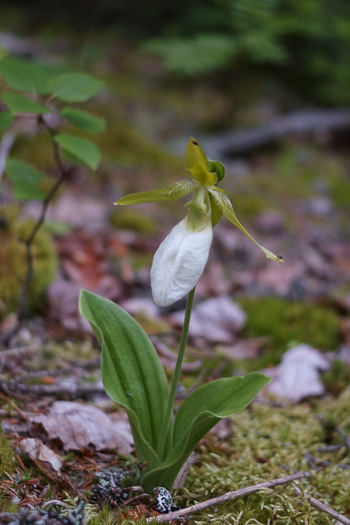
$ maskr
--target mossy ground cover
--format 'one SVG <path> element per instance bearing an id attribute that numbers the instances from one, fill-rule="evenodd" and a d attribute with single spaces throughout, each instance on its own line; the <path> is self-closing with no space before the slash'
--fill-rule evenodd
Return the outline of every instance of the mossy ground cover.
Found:
<path id="1" fill-rule="evenodd" d="M 1 234 L 0 271 L 0 296 L 7 310 L 15 312 L 18 307 L 23 283 L 26 273 L 26 249 L 23 241 L 29 237 L 35 224 L 35 220 L 22 220 L 18 218 L 18 208 L 10 206 L 2 209 L 0 213 L 3 223 Z M 58 261 L 55 247 L 51 235 L 43 229 L 37 235 L 33 244 L 33 264 L 34 274 L 29 287 L 29 300 L 27 306 L 29 310 L 35 310 L 44 298 L 47 287 L 55 278 L 58 267 Z"/>
<path id="2" fill-rule="evenodd" d="M 348 433 L 350 429 L 349 405 L 350 401 L 350 389 L 345 389 L 338 398 L 330 397 L 292 406 L 279 406 L 256 402 L 247 410 L 232 417 L 233 431 L 223 439 L 214 433 L 207 435 L 197 447 L 198 461 L 190 471 L 183 487 L 175 492 L 175 503 L 184 507 L 221 495 L 227 492 L 298 472 L 310 472 L 310 477 L 294 484 L 302 491 L 301 495 L 296 494 L 292 484 L 265 490 L 216 507 L 211 507 L 200 513 L 191 516 L 190 523 L 201 525 L 207 524 L 262 525 L 300 524 L 305 525 L 330 525 L 334 522 L 328 515 L 312 507 L 307 499 L 307 494 L 312 496 L 345 515 L 350 512 L 350 458 L 346 445 L 333 452 L 329 445 L 345 445 L 341 432 Z M 127 523 L 117 508 L 113 510 L 104 505 L 102 509 L 89 502 L 86 507 L 87 524 L 116 525 Z M 1 462 L 4 467 L 1 472 L 1 480 L 8 479 L 4 475 L 4 469 L 10 474 L 18 466 L 9 440 L 1 436 L 0 444 Z M 39 476 L 47 483 L 39 472 L 25 461 L 29 473 L 23 472 L 20 481 L 24 481 Z M 69 498 L 64 501 L 69 506 L 74 506 L 76 500 Z M 64 458 L 75 464 L 71 454 Z M 8 498 L 5 509 L 10 510 Z M 129 463 L 123 460 L 126 469 Z M 50 488 L 48 494 L 53 497 Z M 128 513 L 124 508 L 123 515 Z"/>
<path id="3" fill-rule="evenodd" d="M 256 124 L 256 115 L 252 110 L 239 107 L 231 93 L 217 89 L 217 81 L 208 86 L 200 82 L 175 83 L 172 78 L 162 79 L 158 68 L 154 76 L 148 74 L 140 57 L 131 52 L 128 57 L 122 56 L 122 69 L 116 68 L 114 52 L 106 51 L 104 38 L 94 49 L 93 68 L 103 57 L 104 63 L 102 70 L 107 86 L 104 96 L 90 107 L 108 120 L 108 130 L 96 139 L 103 153 L 102 166 L 93 183 L 110 204 L 122 194 L 165 186 L 186 175 L 183 161 L 162 146 L 166 143 L 175 150 L 174 142 L 180 128 L 185 135 L 212 131 L 236 122 Z M 214 435 L 206 437 L 197 450 L 200 462 L 193 467 L 184 486 L 177 494 L 177 503 L 183 506 L 239 488 L 301 470 L 311 470 L 305 454 L 312 454 L 320 462 L 309 481 L 298 483 L 299 487 L 345 514 L 350 513 L 349 474 L 349 457 L 344 447 L 335 453 L 319 452 L 319 447 L 342 442 L 336 427 L 349 432 L 349 369 L 341 362 L 335 362 L 323 378 L 329 390 L 336 397 L 289 407 L 281 407 L 257 404 L 233 418 L 234 430 L 223 442 Z M 243 161 L 245 176 L 236 175 L 234 166 L 226 173 L 225 186 L 233 200 L 239 218 L 250 227 L 262 212 L 273 209 L 281 213 L 286 225 L 285 235 L 293 233 L 292 242 L 314 220 L 321 226 L 336 219 L 344 232 L 349 231 L 350 182 L 348 176 L 349 158 L 322 147 L 292 141 L 285 146 Z M 249 317 L 244 337 L 269 336 L 262 359 L 238 364 L 247 370 L 278 363 L 283 353 L 291 343 L 306 342 L 325 351 L 334 350 L 340 342 L 339 317 L 333 309 L 302 301 L 295 302 L 275 297 L 242 298 L 238 300 Z M 292 485 L 251 495 L 236 502 L 208 510 L 192 518 L 193 523 L 265 525 L 280 524 L 332 524 L 332 519 L 310 507 L 305 497 L 295 495 Z M 164 207 L 158 206 L 147 208 L 147 214 L 138 210 L 123 211 L 111 216 L 111 225 L 119 230 L 130 229 L 142 237 L 158 233 L 172 214 L 180 219 L 185 209 L 172 203 Z M 54 166 L 49 142 L 42 132 L 32 137 L 20 136 L 16 142 L 12 153 L 52 174 Z M 45 369 L 50 372 L 74 359 L 94 359 L 99 353 L 89 347 L 66 343 L 50 345 L 46 350 Z M 39 247 L 37 277 L 45 282 L 39 287 L 33 282 L 33 292 L 40 297 L 45 292 L 54 259 Z M 309 217 L 300 211 L 304 203 L 318 196 L 327 197 L 334 213 L 321 217 Z M 120 522 L 113 510 L 87 506 L 88 523 L 107 525 Z M 10 441 L 0 436 L 0 462 L 9 474 L 16 465 Z M 152 253 L 132 254 L 134 268 L 149 266 Z M 70 59 L 85 67 L 78 34 L 75 52 Z M 81 191 L 88 191 L 91 174 L 79 172 Z M 29 371 L 45 367 L 34 359 L 28 365 Z M 145 320 L 149 332 L 160 332 L 159 327 Z M 18 302 L 18 282 L 10 296 Z M 40 476 L 39 471 L 28 468 L 28 476 Z M 320 421 L 319 416 L 328 421 L 328 430 Z M 52 44 L 54 37 L 47 34 L 47 42 Z M 231 364 L 224 372 L 232 374 Z M 247 93 L 246 85 L 237 88 Z M 1 264 L 0 276 L 6 266 Z"/>
<path id="4" fill-rule="evenodd" d="M 334 350 L 340 342 L 340 320 L 337 314 L 332 308 L 303 301 L 292 301 L 277 297 L 241 297 L 236 300 L 247 314 L 247 322 L 244 333 L 248 337 L 258 337 L 267 336 L 268 338 L 263 356 L 259 363 L 254 360 L 254 366 L 265 366 L 271 364 L 277 364 L 285 351 L 292 345 L 306 343 L 318 349 L 325 351 Z"/>
<path id="5" fill-rule="evenodd" d="M 350 510 L 350 463 L 348 450 L 344 447 L 336 452 L 321 452 L 322 447 L 331 444 L 341 443 L 342 439 L 335 429 L 340 428 L 348 432 L 350 428 L 349 409 L 350 391 L 346 389 L 337 400 L 330 398 L 315 402 L 286 407 L 273 407 L 266 404 L 254 403 L 251 408 L 232 418 L 234 428 L 232 436 L 222 441 L 210 435 L 203 441 L 199 448 L 199 464 L 192 468 L 186 482 L 185 487 L 178 492 L 177 504 L 189 505 L 227 492 L 300 471 L 311 471 L 311 477 L 304 481 L 295 483 L 303 493 L 310 494 L 346 515 Z M 310 506 L 305 497 L 296 495 L 292 485 L 286 485 L 281 487 L 262 491 L 258 493 L 218 507 L 206 510 L 202 514 L 193 516 L 193 523 L 200 525 L 209 523 L 218 524 L 252 525 L 293 524 L 333 524 L 332 518 Z M 329 435 L 320 421 L 319 417 L 332 419 L 333 432 Z M 308 458 L 308 454 L 315 458 L 316 469 L 312 470 Z M 328 466 L 321 465 L 329 462 Z"/>

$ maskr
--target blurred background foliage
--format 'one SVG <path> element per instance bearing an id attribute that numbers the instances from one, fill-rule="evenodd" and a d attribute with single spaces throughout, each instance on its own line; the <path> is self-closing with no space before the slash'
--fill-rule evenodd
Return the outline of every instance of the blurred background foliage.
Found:
<path id="1" fill-rule="evenodd" d="M 166 2 L 159 0 L 140 2 L 133 0 L 78 1 L 73 3 L 68 0 L 50 2 L 50 10 L 45 0 L 39 0 L 29 3 L 25 0 L 3 0 L 1 8 L 19 9 L 26 14 L 21 23 L 29 29 L 42 24 L 49 18 L 51 27 L 70 27 L 80 31 L 103 30 L 104 34 L 116 35 L 136 45 L 140 49 L 159 58 L 168 71 L 179 77 L 195 77 L 214 74 L 218 82 L 227 84 L 245 76 L 253 68 L 255 75 L 262 71 L 265 79 L 292 87 L 293 91 L 312 102 L 327 105 L 347 105 L 350 101 L 350 67 L 350 3 L 346 0 L 304 0 L 300 2 L 288 0 L 179 0 Z"/>

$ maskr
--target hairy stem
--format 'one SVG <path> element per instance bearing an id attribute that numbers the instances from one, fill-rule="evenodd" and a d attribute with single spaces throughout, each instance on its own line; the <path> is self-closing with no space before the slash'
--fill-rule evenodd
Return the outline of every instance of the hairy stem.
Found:
<path id="1" fill-rule="evenodd" d="M 189 293 L 187 301 L 186 309 L 183 328 L 180 343 L 178 354 L 170 391 L 167 405 L 163 421 L 157 450 L 159 458 L 163 459 L 164 451 L 171 418 L 173 417 L 173 407 L 175 399 L 176 391 L 180 376 L 183 359 L 188 337 L 189 327 L 192 309 L 195 290 L 195 286 Z"/>

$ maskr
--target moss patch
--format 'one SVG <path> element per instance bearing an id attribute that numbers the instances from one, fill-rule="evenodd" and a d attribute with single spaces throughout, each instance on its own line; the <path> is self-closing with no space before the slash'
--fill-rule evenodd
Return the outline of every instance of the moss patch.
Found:
<path id="1" fill-rule="evenodd" d="M 15 465 L 15 457 L 14 452 L 12 446 L 10 442 L 2 432 L 1 427 L 0 428 L 0 477 L 4 476 L 5 471 L 9 474 L 13 472 Z"/>
<path id="2" fill-rule="evenodd" d="M 157 226 L 155 220 L 150 216 L 143 213 L 135 208 L 124 208 L 118 207 L 112 213 L 110 218 L 110 222 L 112 226 L 118 229 L 125 229 L 134 231 L 141 234 L 148 235 L 155 233 Z"/>
<path id="3" fill-rule="evenodd" d="M 279 358 L 291 342 L 296 343 L 302 342 L 323 350 L 332 350 L 336 348 L 340 338 L 340 324 L 337 314 L 330 308 L 299 301 L 292 302 L 276 297 L 246 297 L 236 300 L 247 314 L 247 322 L 245 333 L 248 337 L 269 336 L 271 340 L 267 347 L 267 351 L 264 357 L 265 364 L 278 362 Z"/>
<path id="4" fill-rule="evenodd" d="M 322 452 L 318 449 L 326 445 L 327 435 L 319 420 L 318 415 L 325 417 L 332 414 L 336 421 L 336 425 L 346 432 L 350 425 L 348 410 L 350 399 L 350 390 L 346 390 L 339 399 L 323 400 L 314 407 L 306 404 L 283 408 L 273 408 L 267 405 L 255 403 L 247 410 L 233 417 L 234 429 L 233 436 L 224 442 L 209 434 L 199 447 L 200 464 L 192 468 L 186 482 L 185 488 L 181 489 L 176 503 L 182 506 L 189 505 L 222 494 L 226 492 L 300 471 L 310 471 L 310 466 L 305 454 L 310 454 L 321 462 L 329 462 L 328 466 L 315 469 L 309 479 L 295 483 L 302 491 L 310 494 L 344 514 L 350 510 L 350 469 L 340 467 L 349 465 L 349 457 L 345 447 L 337 452 Z M 311 507 L 304 496 L 298 496 L 294 493 L 292 485 L 288 484 L 274 489 L 263 491 L 215 508 L 210 508 L 200 514 L 193 515 L 196 525 L 213 524 L 265 525 L 280 524 L 331 525 L 334 521 L 327 515 Z M 335 433 L 332 437 L 333 443 L 339 442 L 340 438 Z"/>
<path id="5" fill-rule="evenodd" d="M 0 255 L 0 297 L 8 311 L 17 311 L 21 291 L 21 287 L 27 271 L 25 246 L 19 239 L 28 239 L 34 224 L 34 220 L 22 221 L 13 216 L 13 212 L 9 209 L 1 212 L 5 222 L 2 234 L 2 241 Z M 47 287 L 53 280 L 56 274 L 58 262 L 55 247 L 52 239 L 49 233 L 41 229 L 36 236 L 32 246 L 34 261 L 33 265 L 34 269 L 34 275 L 29 288 L 29 307 L 34 308 L 37 303 L 42 300 Z"/>

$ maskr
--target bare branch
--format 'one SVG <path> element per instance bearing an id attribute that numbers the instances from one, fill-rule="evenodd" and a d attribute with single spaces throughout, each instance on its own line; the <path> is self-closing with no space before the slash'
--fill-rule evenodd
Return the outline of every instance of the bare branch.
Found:
<path id="1" fill-rule="evenodd" d="M 18 321 L 15 327 L 7 334 L 3 338 L 3 344 L 8 345 L 12 337 L 18 332 L 22 325 L 25 317 L 29 287 L 34 274 L 34 257 L 32 247 L 34 241 L 37 234 L 45 220 L 48 207 L 60 187 L 66 179 L 69 173 L 69 169 L 64 164 L 61 158 L 60 151 L 58 144 L 54 141 L 55 131 L 50 128 L 41 114 L 38 120 L 39 124 L 42 124 L 49 134 L 51 139 L 53 154 L 58 169 L 59 175 L 58 180 L 54 183 L 43 202 L 40 215 L 38 219 L 35 223 L 29 235 L 26 239 L 19 239 L 24 243 L 26 250 L 27 271 L 22 285 L 18 311 Z"/>
<path id="2" fill-rule="evenodd" d="M 262 489 L 270 488 L 310 476 L 310 472 L 302 472 L 264 482 L 237 490 L 228 492 L 225 494 L 194 505 L 181 510 L 164 515 L 147 519 L 147 523 L 163 523 L 174 520 L 178 520 L 193 513 L 200 512 L 209 507 L 227 502 L 232 501 L 256 492 Z"/>
<path id="3" fill-rule="evenodd" d="M 316 499 L 306 494 L 301 492 L 299 488 L 294 485 L 293 486 L 294 489 L 298 495 L 302 495 L 308 500 L 311 505 L 321 511 L 326 513 L 337 520 L 340 523 L 346 525 L 350 525 L 350 519 L 347 518 L 323 503 Z"/>

